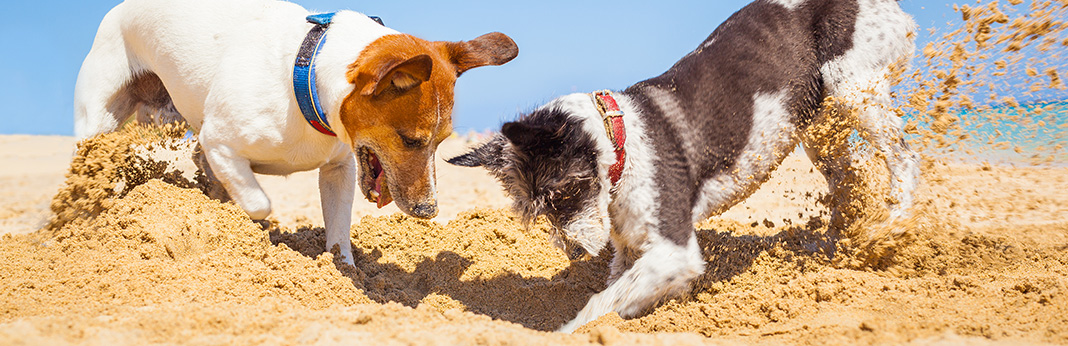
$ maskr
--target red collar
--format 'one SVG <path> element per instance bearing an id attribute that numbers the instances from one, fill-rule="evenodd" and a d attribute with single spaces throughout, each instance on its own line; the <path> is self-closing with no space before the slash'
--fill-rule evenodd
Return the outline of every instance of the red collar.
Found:
<path id="1" fill-rule="evenodd" d="M 624 114 L 619 107 L 611 92 L 607 90 L 603 90 L 591 94 L 595 104 L 603 119 L 605 128 L 608 136 L 613 145 L 616 156 L 616 162 L 609 167 L 609 175 L 613 187 L 616 186 L 622 175 L 625 163 L 626 153 L 624 146 L 626 139 L 626 132 L 623 119 Z"/>

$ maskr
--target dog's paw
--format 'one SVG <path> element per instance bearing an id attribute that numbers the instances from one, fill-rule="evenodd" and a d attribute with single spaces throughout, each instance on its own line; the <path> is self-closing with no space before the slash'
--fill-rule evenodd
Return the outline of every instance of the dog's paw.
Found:
<path id="1" fill-rule="evenodd" d="M 560 327 L 556 332 L 561 333 L 565 333 L 569 334 L 573 332 L 586 323 L 582 322 L 581 323 L 578 319 L 574 319 Z"/>
<path id="2" fill-rule="evenodd" d="M 355 266 L 354 261 L 351 254 L 347 254 L 349 255 L 342 255 L 340 259 L 341 262 L 349 266 Z"/>
<path id="3" fill-rule="evenodd" d="M 580 312 L 579 316 L 560 327 L 556 332 L 563 333 L 567 333 L 569 334 L 574 332 L 580 328 L 593 321 L 608 313 L 598 315 L 600 316 L 591 317 L 592 315 L 585 313 Z"/>

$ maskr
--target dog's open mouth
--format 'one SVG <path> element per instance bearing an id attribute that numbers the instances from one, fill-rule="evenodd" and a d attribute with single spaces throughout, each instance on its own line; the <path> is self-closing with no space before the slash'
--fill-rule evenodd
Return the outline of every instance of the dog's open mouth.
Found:
<path id="1" fill-rule="evenodd" d="M 377 203 L 378 208 L 382 208 L 393 201 L 389 191 L 385 172 L 381 163 L 378 158 L 370 148 L 366 147 L 361 147 L 357 152 L 357 159 L 360 165 L 360 179 L 361 189 L 364 193 L 367 200 Z"/>

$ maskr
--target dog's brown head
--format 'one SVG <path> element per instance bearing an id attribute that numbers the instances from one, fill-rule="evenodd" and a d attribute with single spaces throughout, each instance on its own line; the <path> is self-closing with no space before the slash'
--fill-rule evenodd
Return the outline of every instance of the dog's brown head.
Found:
<path id="1" fill-rule="evenodd" d="M 583 128 L 583 121 L 565 110 L 549 107 L 537 110 L 515 121 L 504 124 L 501 133 L 486 143 L 462 155 L 446 160 L 451 164 L 470 167 L 484 167 L 497 177 L 513 200 L 513 209 L 528 225 L 536 216 L 545 215 L 554 228 L 554 243 L 573 259 L 598 254 L 607 242 L 610 224 L 607 212 L 610 184 L 599 168 L 597 143 Z"/>
<path id="2" fill-rule="evenodd" d="M 434 178 L 434 154 L 438 145 L 452 133 L 451 119 L 455 81 L 464 71 L 481 66 L 504 64 L 518 55 L 518 48 L 508 36 L 500 33 L 490 33 L 467 42 L 430 42 L 405 34 L 383 36 L 368 46 L 350 67 L 346 77 L 356 88 L 342 103 L 340 116 L 360 166 L 359 184 L 366 198 L 382 207 L 395 198 L 399 208 L 410 215 L 422 218 L 431 218 L 437 214 Z"/>

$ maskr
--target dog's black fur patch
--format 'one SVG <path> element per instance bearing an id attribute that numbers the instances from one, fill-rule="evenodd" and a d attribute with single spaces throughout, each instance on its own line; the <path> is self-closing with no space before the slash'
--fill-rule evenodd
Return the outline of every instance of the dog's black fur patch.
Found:
<path id="1" fill-rule="evenodd" d="M 503 185 L 514 200 L 514 209 L 527 223 L 539 215 L 546 215 L 554 225 L 561 226 L 570 222 L 596 195 L 600 188 L 597 171 L 596 158 L 597 153 L 595 141 L 582 128 L 582 120 L 557 107 L 537 110 L 502 126 L 501 135 L 468 153 L 448 160 L 452 164 L 471 167 L 482 166 L 490 170 Z M 505 151 L 506 145 L 510 150 Z"/>

